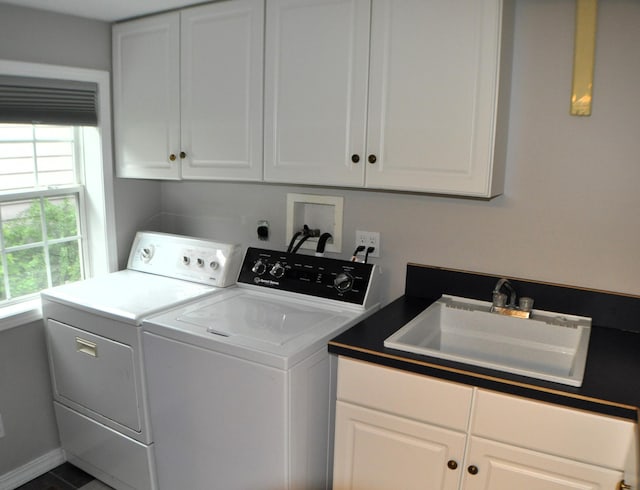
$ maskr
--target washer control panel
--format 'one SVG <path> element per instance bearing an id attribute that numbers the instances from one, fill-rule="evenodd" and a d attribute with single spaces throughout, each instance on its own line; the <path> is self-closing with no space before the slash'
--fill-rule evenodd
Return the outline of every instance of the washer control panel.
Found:
<path id="1" fill-rule="evenodd" d="M 278 290 L 309 295 L 322 298 L 356 304 L 363 306 L 372 299 L 377 270 L 375 265 L 321 257 L 290 253 L 249 247 L 247 251 L 239 274 L 238 283 Z"/>
<path id="2" fill-rule="evenodd" d="M 242 258 L 240 245 L 222 243 L 204 239 L 156 232 L 138 232 L 136 236 L 129 256 L 128 269 L 155 274 L 221 287 L 225 287 L 235 283 Z"/>

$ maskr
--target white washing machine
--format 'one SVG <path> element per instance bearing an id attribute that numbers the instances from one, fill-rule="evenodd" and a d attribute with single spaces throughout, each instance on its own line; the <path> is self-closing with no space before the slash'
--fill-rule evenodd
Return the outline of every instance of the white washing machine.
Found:
<path id="1" fill-rule="evenodd" d="M 332 392 L 335 388 L 335 359 L 327 351 L 327 341 L 378 309 L 378 271 L 374 265 L 259 249 L 248 248 L 236 287 L 149 318 L 143 324 L 143 344 L 159 490 L 282 490 L 325 489 L 330 487 L 332 435 Z"/>
<path id="2" fill-rule="evenodd" d="M 141 323 L 145 317 L 195 299 L 214 295 L 235 283 L 242 257 L 240 246 L 182 236 L 150 232 L 138 232 L 130 252 L 127 269 L 97 278 L 64 285 L 43 291 L 42 300 L 54 394 L 54 405 L 61 441 L 67 460 L 118 490 L 153 490 L 157 489 L 152 451 L 153 437 L 150 428 L 141 346 Z"/>

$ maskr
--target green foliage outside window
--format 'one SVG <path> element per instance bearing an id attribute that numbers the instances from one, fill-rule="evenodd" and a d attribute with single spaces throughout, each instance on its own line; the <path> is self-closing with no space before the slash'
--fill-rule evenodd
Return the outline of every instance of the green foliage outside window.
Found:
<path id="1" fill-rule="evenodd" d="M 78 232 L 77 206 L 74 198 L 62 197 L 41 200 L 37 199 L 25 204 L 29 206 L 11 219 L 3 221 L 2 230 L 5 248 L 27 245 L 27 247 L 12 251 L 6 251 L 6 271 L 2 270 L 3 266 L 0 262 L 0 277 L 8 276 L 10 297 L 14 298 L 35 293 L 48 287 L 79 280 L 82 276 L 79 241 L 76 237 Z M 47 277 L 46 256 L 46 243 L 43 236 L 42 208 L 44 211 L 44 218 L 48 240 L 56 240 L 68 237 L 72 240 L 48 244 L 49 262 L 51 273 L 51 283 Z M 0 300 L 8 299 L 4 279 L 0 284 Z"/>

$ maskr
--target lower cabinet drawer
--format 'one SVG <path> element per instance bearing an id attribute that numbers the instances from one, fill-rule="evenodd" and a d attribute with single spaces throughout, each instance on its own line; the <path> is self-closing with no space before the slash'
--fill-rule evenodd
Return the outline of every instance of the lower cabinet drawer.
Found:
<path id="1" fill-rule="evenodd" d="M 637 460 L 635 424 L 630 421 L 573 409 L 479 389 L 476 395 L 474 413 L 471 425 L 471 434 L 501 442 L 601 466 L 618 469 L 628 467 L 629 463 Z"/>
<path id="2" fill-rule="evenodd" d="M 457 384 L 348 358 L 340 357 L 338 367 L 337 399 L 344 401 L 424 422 L 462 431 L 467 428 L 473 393 L 473 387 Z"/>

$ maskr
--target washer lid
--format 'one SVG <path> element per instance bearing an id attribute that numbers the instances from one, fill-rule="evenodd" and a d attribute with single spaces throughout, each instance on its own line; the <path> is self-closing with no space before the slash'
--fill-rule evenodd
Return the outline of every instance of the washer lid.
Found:
<path id="1" fill-rule="evenodd" d="M 143 318 L 152 314 L 200 297 L 219 289 L 214 287 L 130 270 L 123 270 L 103 276 L 60 286 L 43 291 L 41 298 L 62 303 L 83 310 L 130 323 L 140 324 Z"/>
<path id="2" fill-rule="evenodd" d="M 281 346 L 306 333 L 317 328 L 321 324 L 340 325 L 348 321 L 354 315 L 342 310 L 332 310 L 325 307 L 316 307 L 306 302 L 287 301 L 280 297 L 238 290 L 230 294 L 218 296 L 200 308 L 189 309 L 183 314 L 177 317 L 178 321 L 201 327 L 209 333 L 226 337 L 243 337 L 254 340 L 259 344 L 269 344 L 275 346 Z"/>
<path id="3" fill-rule="evenodd" d="M 206 297 L 144 320 L 143 329 L 151 333 L 192 345 L 282 369 L 288 369 L 318 350 L 326 347 L 327 341 L 373 312 L 375 308 L 364 310 L 355 310 L 346 304 L 344 308 L 319 301 L 237 287 L 232 289 L 228 288 Z"/>

